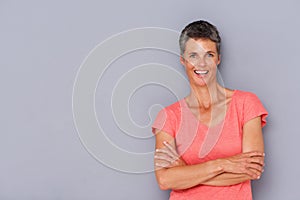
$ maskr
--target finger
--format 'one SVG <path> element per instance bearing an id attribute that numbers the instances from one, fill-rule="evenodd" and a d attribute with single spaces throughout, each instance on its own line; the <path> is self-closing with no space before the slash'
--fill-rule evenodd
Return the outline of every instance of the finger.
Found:
<path id="1" fill-rule="evenodd" d="M 171 158 L 168 156 L 160 155 L 156 155 L 153 157 L 157 160 L 164 160 L 169 162 L 173 162 L 175 160 Z"/>
<path id="2" fill-rule="evenodd" d="M 155 160 L 155 166 L 164 167 L 168 167 L 166 166 L 170 165 L 170 163 L 166 161 L 162 160 Z"/>
<path id="3" fill-rule="evenodd" d="M 159 161 L 160 162 L 155 162 L 155 168 L 161 168 L 159 169 L 164 168 L 168 168 L 172 165 L 171 164 L 167 162 Z"/>
<path id="4" fill-rule="evenodd" d="M 247 167 L 248 168 L 254 169 L 255 170 L 259 172 L 260 174 L 262 172 L 263 168 L 261 165 L 257 164 L 250 163 L 252 164 L 248 164 Z"/>
<path id="5" fill-rule="evenodd" d="M 248 160 L 252 163 L 253 163 L 260 164 L 258 165 L 264 166 L 264 162 L 263 158 L 259 157 L 252 157 L 252 158 Z"/>
<path id="6" fill-rule="evenodd" d="M 169 152 L 171 151 L 167 148 L 163 148 L 161 149 L 157 149 L 156 152 L 158 153 L 162 153 L 166 154 L 171 157 L 171 158 L 176 159 L 179 157 L 175 155 L 174 156 L 172 152 Z"/>
<path id="7" fill-rule="evenodd" d="M 169 155 L 170 154 L 169 150 L 165 148 L 160 148 L 162 149 L 156 149 L 156 153 L 165 154 Z"/>
<path id="8" fill-rule="evenodd" d="M 264 152 L 255 151 L 251 151 L 251 152 L 242 153 L 246 156 L 251 157 L 258 157 L 256 156 L 260 157 L 264 157 L 265 156 Z"/>
<path id="9" fill-rule="evenodd" d="M 157 170 L 165 168 L 167 168 L 166 164 L 159 163 L 155 163 L 155 169 Z"/>
<path id="10" fill-rule="evenodd" d="M 155 163 L 156 166 L 154 167 L 159 168 L 170 168 L 182 165 L 177 161 L 170 162 L 166 162 L 165 160 L 156 160 Z"/>
<path id="11" fill-rule="evenodd" d="M 259 179 L 261 177 L 262 173 L 261 171 L 258 171 L 254 169 L 250 169 L 255 175 L 251 178 L 255 179 Z"/>
<path id="12" fill-rule="evenodd" d="M 248 175 L 253 179 L 259 179 L 260 178 L 260 174 L 262 174 L 257 171 L 253 169 L 248 169 L 245 171 L 247 175 Z"/>
<path id="13" fill-rule="evenodd" d="M 169 142 L 164 141 L 163 143 L 171 152 L 175 157 L 179 157 L 177 152 L 173 147 L 173 146 L 168 143 Z"/>
<path id="14" fill-rule="evenodd" d="M 174 158 L 169 155 L 171 154 L 165 153 L 167 151 L 163 150 L 159 150 L 159 151 L 155 153 L 154 158 L 156 160 L 160 160 L 170 162 L 168 163 L 173 164 L 176 160 L 177 162 L 178 158 Z"/>

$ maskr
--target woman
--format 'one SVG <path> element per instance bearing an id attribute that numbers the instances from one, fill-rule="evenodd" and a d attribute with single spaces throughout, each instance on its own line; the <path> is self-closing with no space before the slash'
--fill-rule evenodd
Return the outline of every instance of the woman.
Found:
<path id="1" fill-rule="evenodd" d="M 187 25 L 182 32 L 179 40 L 181 53 L 180 61 L 185 68 L 190 85 L 190 94 L 186 97 L 160 111 L 152 127 L 156 137 L 156 150 L 155 157 L 156 175 L 159 186 L 164 190 L 171 189 L 170 199 L 175 200 L 180 199 L 215 200 L 224 199 L 229 200 L 252 199 L 251 180 L 259 179 L 263 171 L 264 161 L 264 148 L 262 132 L 262 128 L 266 123 L 267 112 L 256 95 L 249 92 L 228 89 L 221 86 L 217 80 L 217 67 L 220 62 L 220 47 L 221 39 L 215 26 L 205 21 L 200 20 Z"/>

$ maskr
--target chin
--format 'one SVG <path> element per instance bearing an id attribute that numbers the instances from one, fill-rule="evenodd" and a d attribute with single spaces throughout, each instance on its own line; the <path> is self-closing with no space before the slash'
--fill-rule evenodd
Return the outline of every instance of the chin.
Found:
<path id="1" fill-rule="evenodd" d="M 207 83 L 203 80 L 204 81 L 194 80 L 195 81 L 191 82 L 191 86 L 192 85 L 199 87 L 202 87 L 207 86 Z"/>

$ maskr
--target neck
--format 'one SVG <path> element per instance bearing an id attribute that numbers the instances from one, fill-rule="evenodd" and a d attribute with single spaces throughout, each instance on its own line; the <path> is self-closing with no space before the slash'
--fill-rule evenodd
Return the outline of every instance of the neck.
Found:
<path id="1" fill-rule="evenodd" d="M 189 96 L 188 97 L 189 102 L 191 105 L 192 106 L 198 106 L 201 108 L 206 109 L 210 109 L 212 105 L 213 105 L 219 101 L 220 99 L 224 99 L 225 95 L 225 88 L 224 88 L 217 83 L 216 84 L 201 86 L 191 86 L 191 92 Z"/>

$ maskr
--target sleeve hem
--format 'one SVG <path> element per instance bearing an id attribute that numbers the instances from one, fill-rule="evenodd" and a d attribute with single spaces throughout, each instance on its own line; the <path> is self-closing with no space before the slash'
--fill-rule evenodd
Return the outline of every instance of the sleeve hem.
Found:
<path id="1" fill-rule="evenodd" d="M 244 120 L 243 125 L 244 127 L 244 124 L 253 119 L 257 117 L 261 117 L 261 127 L 263 128 L 266 124 L 267 123 L 266 119 L 268 115 L 268 113 L 266 112 L 262 112 L 260 113 L 259 113 L 256 115 L 250 117 Z"/>
<path id="2" fill-rule="evenodd" d="M 174 136 L 175 135 L 171 134 L 171 131 L 164 128 L 161 129 L 161 128 L 154 126 L 152 126 L 152 132 L 155 136 L 157 132 L 162 131 L 170 135 L 170 136 L 174 138 Z"/>

